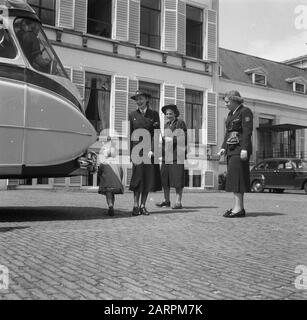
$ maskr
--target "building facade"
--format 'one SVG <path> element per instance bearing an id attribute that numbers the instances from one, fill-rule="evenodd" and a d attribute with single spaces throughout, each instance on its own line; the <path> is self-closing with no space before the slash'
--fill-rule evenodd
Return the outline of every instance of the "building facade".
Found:
<path id="1" fill-rule="evenodd" d="M 84 108 L 86 116 L 96 129 L 100 139 L 91 149 L 98 151 L 108 134 L 119 138 L 122 157 L 128 157 L 128 132 L 126 123 L 129 112 L 137 108 L 130 98 L 137 89 L 145 89 L 152 94 L 152 107 L 160 113 L 162 127 L 164 118 L 160 108 L 165 104 L 176 103 L 189 129 L 195 129 L 195 136 L 190 135 L 188 160 L 186 167 L 186 186 L 197 188 L 214 187 L 214 169 L 207 158 L 207 146 L 217 144 L 217 96 L 215 88 L 218 79 L 216 70 L 218 39 L 218 0 L 55 0 L 28 0 L 42 21 L 46 33 L 69 75 L 79 90 L 84 101 Z M 67 186 L 97 186 L 97 176 L 92 174 L 88 176 L 49 179 L 45 178 L 10 181 L 10 184 L 27 185 L 38 185 L 42 187 Z M 131 166 L 126 165 L 125 184 L 128 185 L 131 174 Z"/>

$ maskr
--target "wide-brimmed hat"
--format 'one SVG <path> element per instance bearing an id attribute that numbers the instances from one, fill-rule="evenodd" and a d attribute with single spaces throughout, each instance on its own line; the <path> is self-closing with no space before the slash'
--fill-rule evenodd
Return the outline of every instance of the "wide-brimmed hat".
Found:
<path id="1" fill-rule="evenodd" d="M 241 97 L 240 93 L 236 90 L 232 90 L 227 92 L 226 92 L 223 98 L 225 100 L 226 96 L 229 100 L 240 102 L 238 103 L 243 103 L 244 99 Z"/>
<path id="2" fill-rule="evenodd" d="M 131 99 L 135 100 L 136 98 L 137 97 L 143 95 L 148 98 L 152 97 L 151 96 L 151 94 L 143 90 L 137 90 L 133 96 L 131 96 Z"/>
<path id="3" fill-rule="evenodd" d="M 180 113 L 176 105 L 172 104 L 168 104 L 170 105 L 166 105 L 161 108 L 163 109 L 161 109 L 164 114 L 166 114 L 166 112 L 169 108 L 170 109 L 174 112 L 176 117 L 177 117 L 181 114 Z"/>

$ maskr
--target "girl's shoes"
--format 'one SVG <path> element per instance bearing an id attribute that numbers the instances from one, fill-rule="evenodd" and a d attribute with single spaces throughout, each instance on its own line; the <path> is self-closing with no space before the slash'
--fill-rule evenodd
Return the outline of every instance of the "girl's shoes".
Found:
<path id="1" fill-rule="evenodd" d="M 108 211 L 108 215 L 110 216 L 114 216 L 114 208 L 113 207 L 109 207 Z"/>

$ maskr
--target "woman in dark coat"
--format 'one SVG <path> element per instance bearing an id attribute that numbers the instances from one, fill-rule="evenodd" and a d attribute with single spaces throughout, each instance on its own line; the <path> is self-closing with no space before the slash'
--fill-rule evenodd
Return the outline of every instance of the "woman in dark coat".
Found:
<path id="1" fill-rule="evenodd" d="M 164 134 L 162 138 L 162 160 L 161 173 L 162 185 L 164 192 L 164 200 L 156 206 L 163 207 L 170 207 L 170 188 L 173 187 L 176 191 L 176 200 L 175 205 L 171 208 L 176 209 L 182 209 L 182 194 L 184 186 L 184 161 L 186 157 L 187 127 L 185 123 L 182 119 L 178 119 L 179 111 L 176 105 L 167 105 L 162 108 L 162 111 L 166 116 L 167 121 L 164 127 Z"/>
<path id="2" fill-rule="evenodd" d="M 150 215 L 146 208 L 146 202 L 149 192 L 154 192 L 162 189 L 159 163 L 154 164 L 154 143 L 159 140 L 154 138 L 156 129 L 156 137 L 159 137 L 160 127 L 159 113 L 149 108 L 149 101 L 150 95 L 143 91 L 137 91 L 131 99 L 135 100 L 138 108 L 129 114 L 130 134 L 130 153 L 133 166 L 132 171 L 132 175 L 129 189 L 134 192 L 134 206 L 131 215 L 136 216 L 141 214 L 146 215 Z M 139 207 L 140 196 L 141 198 L 141 203 Z"/>
<path id="3" fill-rule="evenodd" d="M 243 99 L 238 91 L 233 90 L 226 93 L 224 100 L 227 107 L 230 111 L 226 120 L 226 131 L 223 144 L 218 154 L 221 156 L 225 154 L 227 157 L 226 191 L 234 193 L 234 205 L 232 209 L 226 211 L 223 216 L 229 218 L 245 216 L 244 201 L 244 193 L 250 191 L 250 180 L 249 159 L 252 152 L 252 144 L 251 139 L 253 128 L 253 114 L 251 110 L 243 105 Z"/>

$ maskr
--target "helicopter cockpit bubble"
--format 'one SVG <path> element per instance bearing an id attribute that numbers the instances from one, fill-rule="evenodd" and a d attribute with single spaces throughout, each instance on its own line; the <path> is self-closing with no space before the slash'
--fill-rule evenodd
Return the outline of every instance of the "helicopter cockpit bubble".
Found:
<path id="1" fill-rule="evenodd" d="M 66 73 L 60 61 L 54 52 L 46 37 L 45 33 L 43 31 L 40 23 L 36 21 L 29 18 L 17 18 L 14 22 L 14 30 L 18 40 L 26 58 L 33 68 L 41 72 L 48 73 L 46 74 L 61 76 L 67 78 Z"/>

